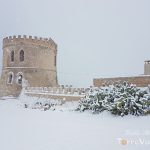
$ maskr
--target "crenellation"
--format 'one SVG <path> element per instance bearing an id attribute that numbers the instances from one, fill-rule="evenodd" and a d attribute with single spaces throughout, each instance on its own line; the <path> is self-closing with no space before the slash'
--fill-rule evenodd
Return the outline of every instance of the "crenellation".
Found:
<path id="1" fill-rule="evenodd" d="M 3 47 L 10 46 L 14 44 L 15 45 L 16 45 L 18 41 L 18 44 L 23 41 L 25 43 L 30 43 L 32 45 L 34 44 L 38 46 L 38 45 L 52 48 L 53 49 L 57 49 L 57 46 L 55 42 L 50 38 L 45 38 L 34 36 L 35 37 L 31 36 L 23 35 L 24 36 L 18 35 L 19 36 L 13 35 L 15 36 L 10 36 L 3 39 Z"/>
<path id="2" fill-rule="evenodd" d="M 12 39 L 16 39 L 16 38 L 15 34 Z"/>
<path id="3" fill-rule="evenodd" d="M 29 36 L 29 39 L 32 39 L 32 36 Z"/>
<path id="4" fill-rule="evenodd" d="M 38 40 L 37 36 L 34 36 L 34 39 L 37 40 Z"/>
<path id="5" fill-rule="evenodd" d="M 44 38 L 44 41 L 47 42 L 48 42 L 48 38 Z"/>
<path id="6" fill-rule="evenodd" d="M 22 38 L 21 35 L 18 35 L 18 39 L 21 39 Z"/>
<path id="7" fill-rule="evenodd" d="M 54 42 L 53 41 L 50 37 L 48 41 L 50 42 Z"/>
<path id="8" fill-rule="evenodd" d="M 27 36 L 25 35 L 23 35 L 23 39 L 27 39 Z"/>
<path id="9" fill-rule="evenodd" d="M 9 42 L 8 41 L 8 37 L 7 37 L 3 39 L 3 43 Z"/>
<path id="10" fill-rule="evenodd" d="M 12 35 L 11 37 L 10 35 L 8 39 L 12 39 Z"/>

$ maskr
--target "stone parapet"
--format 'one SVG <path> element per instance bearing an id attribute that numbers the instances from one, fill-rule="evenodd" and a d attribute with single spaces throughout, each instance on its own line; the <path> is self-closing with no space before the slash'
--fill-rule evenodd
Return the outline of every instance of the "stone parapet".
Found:
<path id="1" fill-rule="evenodd" d="M 40 46 L 40 45 L 46 47 L 55 47 L 53 48 L 57 49 L 57 45 L 51 38 L 47 39 L 49 38 L 44 38 L 40 37 L 38 38 L 37 36 L 31 37 L 33 36 L 22 35 L 24 36 L 19 35 L 17 36 L 10 36 L 3 39 L 3 48 L 14 45 L 17 45 L 17 43 L 20 44 L 20 42 L 29 43 L 27 44 L 32 44 Z"/>
<path id="2" fill-rule="evenodd" d="M 93 79 L 93 85 L 96 87 L 107 86 L 113 84 L 115 84 L 119 82 L 123 82 L 126 81 L 130 83 L 134 84 L 139 87 L 147 87 L 150 83 L 150 76 L 136 76 L 134 77 L 124 77 L 108 78 L 101 78 Z"/>
<path id="3" fill-rule="evenodd" d="M 24 94 L 32 97 L 41 97 L 51 99 L 63 100 L 68 101 L 76 101 L 80 100 L 85 97 L 86 93 L 88 93 L 90 89 L 91 88 L 80 88 L 64 87 L 66 88 L 58 87 L 26 87 L 24 90 Z"/>

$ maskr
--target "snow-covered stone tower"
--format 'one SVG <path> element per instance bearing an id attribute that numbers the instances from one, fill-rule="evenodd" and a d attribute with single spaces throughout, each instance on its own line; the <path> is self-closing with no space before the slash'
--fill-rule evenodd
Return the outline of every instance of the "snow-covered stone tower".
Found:
<path id="1" fill-rule="evenodd" d="M 43 38 L 39 38 L 30 36 L 28 37 L 24 35 L 23 38 L 20 34 L 19 36 L 7 37 L 3 39 L 3 65 L 1 79 L 1 87 L 0 94 L 3 95 L 17 95 L 20 93 L 22 86 L 22 81 L 23 79 L 27 80 L 29 85 L 33 87 L 38 87 L 36 86 L 42 87 L 56 86 L 58 85 L 57 80 L 57 69 L 56 65 L 57 53 L 57 46 L 55 42 L 51 39 Z"/>

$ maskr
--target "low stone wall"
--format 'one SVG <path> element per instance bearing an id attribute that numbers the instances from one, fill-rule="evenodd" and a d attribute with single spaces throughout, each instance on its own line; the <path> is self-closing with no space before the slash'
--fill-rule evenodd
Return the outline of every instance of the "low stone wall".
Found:
<path id="1" fill-rule="evenodd" d="M 77 101 L 84 97 L 85 97 L 85 95 L 89 90 L 91 88 L 80 88 L 64 87 L 66 88 L 58 87 L 26 87 L 24 90 L 24 94 L 30 96 L 35 97 L 39 97 L 52 99 L 56 99 L 70 101 Z"/>
<path id="2" fill-rule="evenodd" d="M 50 99 L 58 100 L 71 101 L 78 101 L 85 97 L 84 95 L 79 95 L 81 96 L 77 95 L 76 96 L 74 95 L 54 95 L 50 94 L 36 93 L 26 93 L 26 95 L 32 97 L 36 97 Z"/>
<path id="3" fill-rule="evenodd" d="M 121 82 L 126 81 L 130 83 L 134 84 L 139 87 L 147 87 L 150 83 L 150 76 L 138 76 L 134 77 L 125 77 L 109 78 L 105 78 L 93 79 L 93 84 L 95 87 L 106 86 L 117 83 L 117 82 Z"/>

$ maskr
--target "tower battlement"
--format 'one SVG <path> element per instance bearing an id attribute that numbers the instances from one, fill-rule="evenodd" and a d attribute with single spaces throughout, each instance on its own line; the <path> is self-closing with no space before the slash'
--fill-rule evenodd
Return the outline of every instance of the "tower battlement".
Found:
<path id="1" fill-rule="evenodd" d="M 4 47 L 15 44 L 16 45 L 18 43 L 22 42 L 30 44 L 34 44 L 40 46 L 38 45 L 49 47 L 55 47 L 53 48 L 57 49 L 57 44 L 50 38 L 45 38 L 34 36 L 35 37 L 31 36 L 23 35 L 24 36 L 19 35 L 17 36 L 13 35 L 15 36 L 10 36 L 3 39 L 3 47 Z"/>

